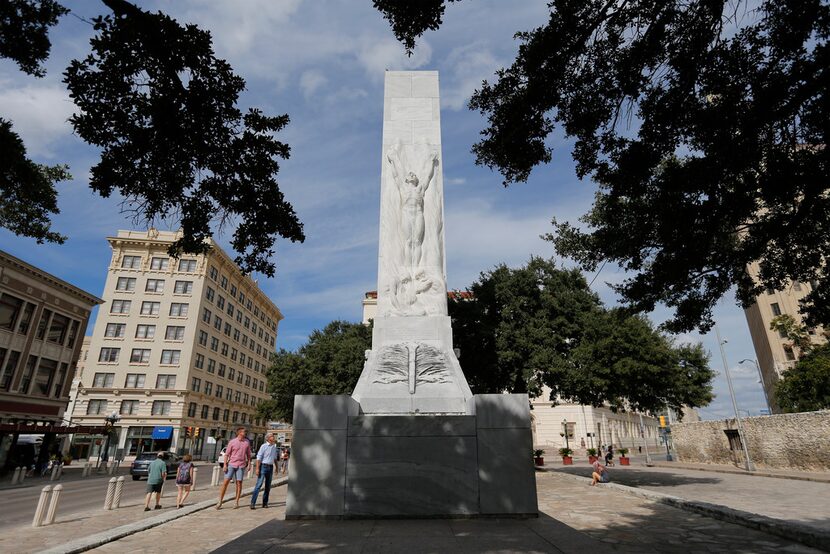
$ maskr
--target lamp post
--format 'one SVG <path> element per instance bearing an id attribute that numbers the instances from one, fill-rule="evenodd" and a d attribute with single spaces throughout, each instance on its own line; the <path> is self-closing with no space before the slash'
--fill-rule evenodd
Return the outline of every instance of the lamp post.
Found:
<path id="1" fill-rule="evenodd" d="M 715 325 L 715 330 L 716 336 L 719 346 L 725 373 L 736 419 L 737 430 L 741 441 L 745 457 L 745 466 L 747 471 L 754 471 L 754 467 L 751 461 L 746 440 L 736 399 L 730 373 L 723 346 L 727 341 L 722 340 L 717 325 Z"/>
<path id="2" fill-rule="evenodd" d="M 755 367 L 758 373 L 759 377 L 759 383 L 761 384 L 764 395 L 767 411 L 768 414 L 771 414 L 770 404 L 767 389 L 765 385 L 763 380 L 763 376 L 759 365 L 757 360 L 749 359 L 744 359 L 739 361 L 739 364 L 744 364 L 742 363 L 748 362 L 752 363 Z"/>
<path id="3" fill-rule="evenodd" d="M 120 420 L 120 416 L 115 412 L 113 412 L 105 418 L 107 434 L 105 444 L 103 451 L 101 455 L 99 455 L 98 464 L 96 469 L 100 468 L 101 463 L 102 461 L 107 462 L 108 460 L 109 446 L 110 445 L 111 433 L 113 426 Z"/>
<path id="4" fill-rule="evenodd" d="M 565 448 L 569 450 L 568 432 L 567 425 L 567 421 L 565 418 L 562 423 L 562 436 L 564 437 L 565 443 Z"/>

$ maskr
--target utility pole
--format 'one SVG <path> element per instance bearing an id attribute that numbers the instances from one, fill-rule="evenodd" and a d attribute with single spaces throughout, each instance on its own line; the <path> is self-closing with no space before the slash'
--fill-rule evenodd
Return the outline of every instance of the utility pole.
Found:
<path id="1" fill-rule="evenodd" d="M 758 373 L 759 377 L 759 382 L 761 385 L 765 400 L 768 415 L 771 415 L 771 410 L 768 393 L 764 381 L 762 373 L 760 367 L 756 357 L 756 359 L 744 359 L 738 362 L 741 363 L 749 362 L 754 364 Z"/>
<path id="2" fill-rule="evenodd" d="M 719 346 L 725 373 L 732 403 L 735 414 L 738 433 L 741 441 L 745 457 L 745 466 L 747 471 L 754 471 L 754 467 L 751 461 L 745 436 L 735 395 L 730 373 L 723 346 L 725 342 L 721 338 L 717 325 L 714 325 L 716 336 Z"/>
<path id="3" fill-rule="evenodd" d="M 640 424 L 640 432 L 643 444 L 645 448 L 646 456 L 646 461 L 647 465 L 651 465 L 651 460 L 648 448 L 648 444 L 645 437 L 645 429 L 641 412 L 638 412 Z"/>

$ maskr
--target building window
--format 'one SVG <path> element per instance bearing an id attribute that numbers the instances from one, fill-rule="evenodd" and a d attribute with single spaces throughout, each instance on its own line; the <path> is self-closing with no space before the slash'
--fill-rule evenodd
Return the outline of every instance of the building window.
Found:
<path id="1" fill-rule="evenodd" d="M 194 402 L 190 402 L 188 408 L 188 417 L 192 417 L 191 418 L 196 416 L 197 408 L 197 404 Z"/>
<path id="2" fill-rule="evenodd" d="M 88 403 L 87 408 L 86 415 L 97 415 L 101 414 L 106 413 L 107 405 L 107 399 L 90 399 Z"/>
<path id="3" fill-rule="evenodd" d="M 201 379 L 196 377 L 192 377 L 191 389 L 195 392 L 200 392 L 201 386 Z"/>
<path id="4" fill-rule="evenodd" d="M 211 374 L 215 372 L 215 367 L 216 363 L 214 359 L 208 358 L 207 372 Z"/>
<path id="5" fill-rule="evenodd" d="M 225 398 L 227 401 L 231 401 L 233 393 L 233 390 L 229 387 L 226 389 Z"/>
<path id="6" fill-rule="evenodd" d="M 161 357 L 161 364 L 172 365 L 179 364 L 181 351 L 179 350 L 163 350 Z"/>
<path id="7" fill-rule="evenodd" d="M 234 313 L 234 305 L 230 302 L 227 303 L 227 308 L 226 312 L 228 316 L 233 317 Z"/>
<path id="8" fill-rule="evenodd" d="M 215 337 L 211 337 L 211 342 L 210 349 L 215 352 L 218 351 L 219 341 L 219 339 Z"/>
<path id="9" fill-rule="evenodd" d="M 240 330 L 235 328 L 234 327 L 233 338 L 234 340 L 238 342 L 240 339 Z"/>
<path id="10" fill-rule="evenodd" d="M 140 324 L 136 327 L 135 338 L 146 339 L 150 339 L 154 338 L 155 331 L 156 325 Z"/>
<path id="11" fill-rule="evenodd" d="M 230 292 L 231 296 L 236 297 L 237 291 L 237 286 L 232 284 L 230 288 Z"/>
<path id="12" fill-rule="evenodd" d="M 246 354 L 242 353 L 240 355 L 240 364 L 244 366 L 247 358 Z"/>
<path id="13" fill-rule="evenodd" d="M 185 303 L 172 303 L 170 307 L 169 315 L 176 317 L 186 317 L 188 314 L 189 304 Z"/>
<path id="14" fill-rule="evenodd" d="M 230 410 L 228 409 L 224 409 L 222 418 L 223 422 L 228 422 L 229 420 Z"/>
<path id="15" fill-rule="evenodd" d="M 125 383 L 125 388 L 144 388 L 146 374 L 127 373 Z"/>
<path id="16" fill-rule="evenodd" d="M 183 272 L 192 273 L 196 271 L 196 260 L 192 259 L 179 259 L 178 272 Z"/>
<path id="17" fill-rule="evenodd" d="M 68 369 L 68 363 L 60 363 L 60 370 L 56 379 L 55 380 L 54 389 L 52 395 L 53 397 L 58 398 L 62 397 L 62 392 Z"/>
<path id="18" fill-rule="evenodd" d="M 120 348 L 106 348 L 101 348 L 99 355 L 99 362 L 108 363 L 117 363 L 119 358 Z"/>
<path id="19" fill-rule="evenodd" d="M 236 348 L 232 348 L 230 357 L 232 361 L 236 361 L 238 357 L 238 351 Z"/>
<path id="20" fill-rule="evenodd" d="M 150 362 L 150 349 L 132 349 L 130 360 L 130 363 L 141 363 L 145 364 Z"/>
<path id="21" fill-rule="evenodd" d="M 774 316 L 779 316 L 783 313 L 782 312 L 778 303 L 772 303 L 771 305 L 771 309 Z"/>
<path id="22" fill-rule="evenodd" d="M 226 356 L 228 355 L 229 345 L 226 343 L 222 342 L 221 349 L 221 355 Z"/>
<path id="23" fill-rule="evenodd" d="M 238 390 L 234 392 L 234 400 L 236 403 L 240 403 L 241 401 L 241 391 Z"/>
<path id="24" fill-rule="evenodd" d="M 210 301 L 213 302 L 215 297 L 215 291 L 212 287 L 208 286 L 207 285 L 205 294 L 206 298 Z"/>
<path id="25" fill-rule="evenodd" d="M 220 408 L 216 407 L 214 407 L 213 411 L 212 418 L 214 421 L 218 421 L 219 420 L 220 412 Z"/>
<path id="26" fill-rule="evenodd" d="M 191 281 L 184 281 L 178 280 L 175 282 L 174 293 L 177 294 L 192 294 L 193 282 Z"/>
<path id="27" fill-rule="evenodd" d="M 787 361 L 795 361 L 796 359 L 794 352 L 791 346 L 787 345 L 784 346 L 784 350 L 785 356 Z"/>
<path id="28" fill-rule="evenodd" d="M 37 371 L 34 376 L 34 385 L 30 393 L 31 395 L 49 397 L 50 389 L 51 380 L 55 375 L 58 365 L 57 361 L 44 358 L 41 358 L 38 367 Z"/>
<path id="29" fill-rule="evenodd" d="M 124 256 L 122 259 L 121 268 L 128 269 L 139 269 L 141 265 L 141 256 Z"/>
<path id="30" fill-rule="evenodd" d="M 224 334 L 229 337 L 231 336 L 232 328 L 231 324 L 227 322 L 225 322 L 224 327 Z"/>
<path id="31" fill-rule="evenodd" d="M 225 305 L 225 298 L 220 295 L 219 294 L 216 304 L 219 309 L 224 309 Z"/>
<path id="32" fill-rule="evenodd" d="M 125 335 L 126 325 L 122 323 L 108 323 L 105 329 L 105 337 L 110 338 L 123 338 Z"/>
<path id="33" fill-rule="evenodd" d="M 31 355 L 28 358 L 19 386 L 18 391 L 23 394 L 28 394 L 30 386 L 37 362 L 37 356 Z"/>
<path id="34" fill-rule="evenodd" d="M 219 274 L 219 273 L 218 269 L 214 266 L 210 266 L 209 274 L 211 279 L 214 281 L 217 281 Z"/>
<path id="35" fill-rule="evenodd" d="M 200 330 L 199 333 L 198 343 L 203 346 L 207 346 L 208 336 L 207 332 Z"/>
<path id="36" fill-rule="evenodd" d="M 11 386 L 12 379 L 15 373 L 21 354 L 19 351 L 9 351 L 7 359 L 5 349 L 0 349 L 0 363 L 2 363 L 5 357 L 5 361 L 0 374 L 0 390 L 9 391 Z"/>
<path id="37" fill-rule="evenodd" d="M 102 388 L 110 389 L 112 388 L 112 384 L 115 379 L 115 373 L 96 373 L 92 380 L 92 386 L 98 389 L 104 389 Z"/>
<path id="38" fill-rule="evenodd" d="M 244 327 L 247 329 L 249 329 L 251 320 L 250 319 L 248 316 L 245 316 L 244 319 Z"/>
<path id="39" fill-rule="evenodd" d="M 221 399 L 222 397 L 223 392 L 225 388 L 221 385 L 217 384 L 216 388 L 215 397 Z"/>
<path id="40" fill-rule="evenodd" d="M 115 314 L 124 314 L 129 313 L 131 305 L 131 300 L 113 300 L 111 306 L 110 313 Z"/>
<path id="41" fill-rule="evenodd" d="M 216 330 L 221 332 L 222 328 L 222 320 L 218 315 L 214 315 L 214 327 Z"/>
<path id="42" fill-rule="evenodd" d="M 220 287 L 223 289 L 227 289 L 228 283 L 228 279 L 227 277 L 223 275 L 220 279 Z"/>
<path id="43" fill-rule="evenodd" d="M 27 334 L 34 314 L 35 305 L 27 302 L 20 317 L 17 327 L 17 332 L 21 334 Z"/>
<path id="44" fill-rule="evenodd" d="M 135 415 L 138 413 L 139 405 L 139 400 L 122 400 L 119 412 L 122 415 Z"/>
<path id="45" fill-rule="evenodd" d="M 151 260 L 151 270 L 164 271 L 168 269 L 169 259 L 165 257 L 152 257 Z"/>
<path id="46" fill-rule="evenodd" d="M 237 310 L 236 315 L 236 321 L 239 323 L 241 323 L 243 318 L 243 313 L 240 311 L 242 310 Z"/>
<path id="47" fill-rule="evenodd" d="M 204 361 L 205 359 L 203 355 L 201 354 L 196 354 L 195 358 L 195 362 L 194 364 L 196 368 L 203 369 L 204 365 Z"/>
<path id="48" fill-rule="evenodd" d="M 185 326 L 167 326 L 165 336 L 165 340 L 173 340 L 180 341 L 184 339 L 185 330 Z"/>
<path id="49" fill-rule="evenodd" d="M 207 381 L 205 383 L 204 390 L 204 394 L 207 395 L 211 395 L 213 391 L 213 385 L 211 382 Z"/>
<path id="50" fill-rule="evenodd" d="M 156 389 L 174 389 L 176 382 L 176 374 L 161 374 L 157 376 Z"/>
<path id="51" fill-rule="evenodd" d="M 229 367 L 228 378 L 231 382 L 232 381 L 234 380 L 236 372 L 235 368 L 231 367 L 230 369 Z"/>
<path id="52" fill-rule="evenodd" d="M 171 401 L 161 401 L 157 400 L 153 401 L 151 415 L 170 415 Z"/>
<path id="53" fill-rule="evenodd" d="M 220 363 L 219 365 L 218 374 L 220 377 L 224 377 L 226 372 L 226 366 L 224 363 Z"/>
<path id="54" fill-rule="evenodd" d="M 239 413 L 238 411 L 234 411 L 233 414 L 233 422 L 235 423 L 239 421 Z"/>
<path id="55" fill-rule="evenodd" d="M 240 306 L 240 307 L 244 306 L 245 300 L 245 295 L 240 290 L 239 294 L 238 299 Z"/>
<path id="56" fill-rule="evenodd" d="M 260 382 L 259 385 L 259 390 L 260 392 L 264 392 L 264 382 Z"/>
<path id="57" fill-rule="evenodd" d="M 209 406 L 207 405 L 203 405 L 201 411 L 201 418 L 206 420 L 209 416 Z"/>
<path id="58" fill-rule="evenodd" d="M 246 375 L 245 380 L 245 386 L 250 387 L 251 385 L 251 377 L 250 375 Z"/>
<path id="59" fill-rule="evenodd" d="M 212 316 L 212 312 L 208 309 L 207 308 L 203 308 L 203 312 L 202 317 L 203 322 L 210 324 Z"/>
<path id="60" fill-rule="evenodd" d="M 147 279 L 145 287 L 145 292 L 158 293 L 163 293 L 165 281 L 162 279 Z"/>
<path id="61" fill-rule="evenodd" d="M 144 301 L 141 305 L 140 315 L 158 315 L 160 311 L 160 302 Z"/>
<path id="62" fill-rule="evenodd" d="M 0 329 L 4 329 L 12 331 L 25 302 L 21 299 L 5 293 L 0 298 Z"/>
<path id="63" fill-rule="evenodd" d="M 116 284 L 116 291 L 134 291 L 136 283 L 136 278 L 122 277 L 118 277 Z"/>

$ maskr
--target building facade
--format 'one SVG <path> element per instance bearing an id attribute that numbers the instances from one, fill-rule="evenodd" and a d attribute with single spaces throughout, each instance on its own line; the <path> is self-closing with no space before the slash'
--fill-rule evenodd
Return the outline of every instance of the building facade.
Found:
<path id="1" fill-rule="evenodd" d="M 121 231 L 108 239 L 113 252 L 103 295 L 104 303 L 97 316 L 72 416 L 73 422 L 84 425 L 101 424 L 108 415 L 116 415 L 121 419 L 115 424 L 108 456 L 127 458 L 149 450 L 169 450 L 213 459 L 238 426 L 246 426 L 255 442 L 261 440 L 267 424 L 255 415 L 257 404 L 266 397 L 266 373 L 282 314 L 251 278 L 243 274 L 233 260 L 213 241 L 209 253 L 171 258 L 166 251 L 178 234 L 151 229 L 147 232 Z M 77 457 L 100 455 L 101 438 L 76 436 L 71 447 Z"/>
<path id="2" fill-rule="evenodd" d="M 770 324 L 775 317 L 786 314 L 791 316 L 799 323 L 803 322 L 799 312 L 801 300 L 813 290 L 813 284 L 794 282 L 782 290 L 769 290 L 757 297 L 754 304 L 744 310 L 756 355 L 757 368 L 760 372 L 764 391 L 771 413 L 781 413 L 775 398 L 775 388 L 783 373 L 794 366 L 800 354 L 797 348 L 793 347 L 789 339 L 770 329 Z M 826 337 L 822 328 L 809 329 L 810 339 L 817 344 L 826 343 Z M 753 277 L 757 276 L 759 269 L 757 264 L 751 264 L 748 269 Z"/>
<path id="3" fill-rule="evenodd" d="M 69 397 L 70 389 L 91 310 L 103 300 L 0 250 L 0 469 L 8 463 L 29 463 L 35 460 L 14 460 L 14 449 L 19 433 L 14 431 L 15 426 L 49 423 L 53 428 L 62 426 Z M 44 444 L 49 450 L 51 435 Z"/>

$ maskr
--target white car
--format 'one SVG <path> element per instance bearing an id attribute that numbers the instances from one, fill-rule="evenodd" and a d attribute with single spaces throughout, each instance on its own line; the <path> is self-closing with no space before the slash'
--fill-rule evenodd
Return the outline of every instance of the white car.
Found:
<path id="1" fill-rule="evenodd" d="M 219 454 L 217 460 L 217 464 L 221 466 L 224 464 L 225 456 L 226 452 L 226 448 L 222 448 L 222 449 Z"/>

